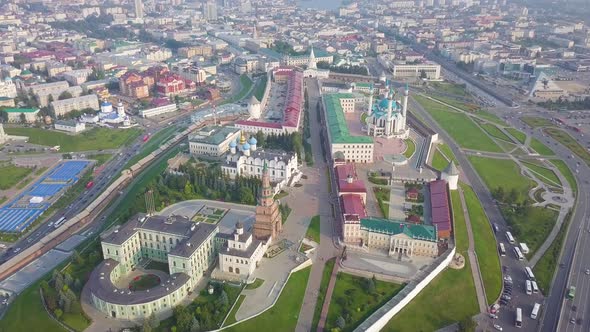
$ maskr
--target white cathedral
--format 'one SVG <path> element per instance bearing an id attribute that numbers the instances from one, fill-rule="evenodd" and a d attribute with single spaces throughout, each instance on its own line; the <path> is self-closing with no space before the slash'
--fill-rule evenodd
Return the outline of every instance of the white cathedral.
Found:
<path id="1" fill-rule="evenodd" d="M 229 147 L 230 151 L 225 156 L 225 160 L 221 166 L 223 172 L 233 179 L 239 176 L 249 177 L 250 176 L 261 177 L 265 163 L 269 171 L 270 179 L 273 184 L 276 193 L 282 188 L 298 181 L 301 176 L 298 166 L 297 155 L 292 152 L 284 152 L 280 151 L 259 149 L 257 146 L 257 141 L 255 137 L 246 138 L 243 130 L 239 141 L 235 140 L 230 142 Z"/>
<path id="2" fill-rule="evenodd" d="M 375 137 L 396 138 L 408 138 L 409 134 L 409 130 L 406 123 L 407 119 L 407 106 L 409 95 L 409 89 L 406 84 L 401 100 L 395 100 L 394 88 L 390 87 L 389 92 L 377 103 L 373 103 L 373 87 L 370 88 L 366 124 L 367 135 Z"/>

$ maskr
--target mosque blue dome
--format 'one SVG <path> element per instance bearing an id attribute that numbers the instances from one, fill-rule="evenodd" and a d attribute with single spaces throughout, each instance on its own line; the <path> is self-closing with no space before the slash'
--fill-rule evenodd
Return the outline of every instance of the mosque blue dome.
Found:
<path id="1" fill-rule="evenodd" d="M 256 145 L 257 143 L 257 141 L 255 137 L 251 137 L 248 142 L 251 145 Z"/>
<path id="2" fill-rule="evenodd" d="M 383 109 L 387 109 L 388 108 L 389 100 L 387 98 L 383 98 L 379 103 L 379 108 Z"/>
<path id="3" fill-rule="evenodd" d="M 101 105 L 102 106 L 112 106 L 112 105 L 111 103 L 107 101 L 103 101 Z"/>
<path id="4" fill-rule="evenodd" d="M 230 148 L 234 148 L 237 147 L 237 144 L 235 140 L 233 141 L 231 141 L 229 145 Z"/>
<path id="5" fill-rule="evenodd" d="M 250 148 L 250 144 L 248 144 L 247 142 L 242 145 L 242 150 L 249 150 Z"/>

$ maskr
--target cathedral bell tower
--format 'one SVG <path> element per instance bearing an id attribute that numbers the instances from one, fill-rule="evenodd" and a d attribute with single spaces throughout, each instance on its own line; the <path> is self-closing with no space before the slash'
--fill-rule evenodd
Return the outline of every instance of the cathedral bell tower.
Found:
<path id="1" fill-rule="evenodd" d="M 270 175 L 268 167 L 265 161 L 263 168 L 262 175 L 262 186 L 258 201 L 258 205 L 256 207 L 256 214 L 253 229 L 253 233 L 254 237 L 260 240 L 271 241 L 275 240 L 280 232 L 282 231 L 282 220 L 278 202 L 274 198 L 273 189 L 270 180 Z"/>

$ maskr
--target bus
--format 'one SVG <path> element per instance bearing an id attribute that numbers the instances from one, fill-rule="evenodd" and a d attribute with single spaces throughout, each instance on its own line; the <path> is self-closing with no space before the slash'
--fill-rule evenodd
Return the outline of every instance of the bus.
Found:
<path id="1" fill-rule="evenodd" d="M 508 241 L 510 244 L 514 244 L 515 242 L 515 240 L 512 234 L 508 231 L 506 233 L 506 237 Z"/>
<path id="2" fill-rule="evenodd" d="M 519 248 L 515 246 L 514 248 L 514 252 L 517 259 L 522 261 L 523 259 L 524 261 L 524 257 L 522 253 Z"/>
<path id="3" fill-rule="evenodd" d="M 58 229 L 57 228 L 60 226 L 66 221 L 66 218 L 65 217 L 61 217 L 56 223 L 55 221 L 54 228 Z"/>
<path id="4" fill-rule="evenodd" d="M 527 266 L 526 268 L 525 266 L 525 272 L 528 279 L 532 281 L 535 281 L 535 277 L 533 273 L 531 268 Z"/>
<path id="5" fill-rule="evenodd" d="M 517 308 L 516 311 L 516 316 L 515 325 L 517 328 L 521 328 L 522 326 L 522 310 L 521 308 Z"/>
<path id="6" fill-rule="evenodd" d="M 569 290 L 567 294 L 567 298 L 569 299 L 573 299 L 575 298 L 575 294 L 576 288 L 575 286 L 570 286 Z"/>
<path id="7" fill-rule="evenodd" d="M 506 251 L 504 243 L 500 243 L 499 246 L 499 250 L 500 256 L 506 256 Z"/>
<path id="8" fill-rule="evenodd" d="M 532 319 L 536 319 L 538 316 L 540 308 L 540 304 L 539 303 L 535 303 L 530 316 Z"/>
<path id="9" fill-rule="evenodd" d="M 533 293 L 538 293 L 539 291 L 538 285 L 536 281 L 531 281 Z"/>
<path id="10" fill-rule="evenodd" d="M 528 295 L 532 295 L 532 285 L 530 280 L 526 280 L 525 282 L 526 294 Z"/>

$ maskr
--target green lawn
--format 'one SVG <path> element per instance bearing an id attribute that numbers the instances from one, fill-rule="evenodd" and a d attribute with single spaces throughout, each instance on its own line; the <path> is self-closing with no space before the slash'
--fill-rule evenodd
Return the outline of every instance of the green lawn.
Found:
<path id="1" fill-rule="evenodd" d="M 407 147 L 403 154 L 408 159 L 412 157 L 412 156 L 415 152 L 416 148 L 415 144 L 413 140 L 408 138 L 404 140 L 406 144 Z"/>
<path id="2" fill-rule="evenodd" d="M 256 278 L 253 283 L 249 284 L 246 285 L 246 289 L 255 289 L 261 286 L 264 282 L 264 280 L 259 278 Z"/>
<path id="3" fill-rule="evenodd" d="M 236 303 L 233 308 L 228 315 L 226 320 L 224 324 L 222 325 L 225 326 L 230 325 L 236 322 L 235 315 L 238 310 L 243 302 L 246 296 L 244 295 L 239 295 L 238 299 Z"/>
<path id="4" fill-rule="evenodd" d="M 258 81 L 254 90 L 254 95 L 257 99 L 258 101 L 262 101 L 267 84 L 268 76 L 264 75 Z"/>
<path id="5" fill-rule="evenodd" d="M 457 191 L 452 191 L 451 195 L 454 214 L 454 230 L 457 248 L 457 252 L 462 254 L 467 259 L 464 268 L 460 270 L 446 269 L 438 276 L 386 325 L 382 331 L 393 332 L 430 332 L 460 321 L 467 319 L 478 313 L 478 309 L 474 283 L 470 270 L 469 261 L 467 257 L 468 238 L 461 205 Z"/>
<path id="6" fill-rule="evenodd" d="M 328 312 L 325 330 L 330 331 L 338 326 L 336 324 L 337 317 L 342 316 L 346 321 L 346 325 L 341 331 L 343 332 L 352 331 L 375 311 L 384 304 L 402 289 L 403 285 L 376 280 L 375 285 L 375 291 L 372 295 L 366 291 L 366 287 L 363 284 L 365 278 L 355 276 L 341 272 L 338 273 Z"/>
<path id="7" fill-rule="evenodd" d="M 490 223 L 480 202 L 472 188 L 464 184 L 460 184 L 463 191 L 471 223 L 476 251 L 480 269 L 482 276 L 487 298 L 487 303 L 490 305 L 496 301 L 502 288 L 502 274 L 494 235 Z"/>
<path id="8" fill-rule="evenodd" d="M 436 169 L 437 170 L 441 171 L 448 166 L 449 162 L 438 149 L 435 149 L 434 152 L 432 159 L 432 167 Z"/>
<path id="9" fill-rule="evenodd" d="M 320 217 L 321 216 L 317 215 L 312 218 L 307 230 L 306 234 L 306 238 L 315 242 L 319 244 L 320 242 Z"/>
<path id="10" fill-rule="evenodd" d="M 565 239 L 567 229 L 569 223 L 570 215 L 568 215 L 561 227 L 558 234 L 553 242 L 541 258 L 534 267 L 533 270 L 539 287 L 544 294 L 548 295 L 551 286 L 551 282 L 556 268 L 558 265 L 558 261 L 562 246 Z"/>
<path id="11" fill-rule="evenodd" d="M 368 116 L 369 115 L 365 112 L 366 113 L 362 113 L 360 119 L 362 124 L 365 125 L 366 125 L 366 120 Z"/>
<path id="12" fill-rule="evenodd" d="M 507 131 L 516 139 L 522 144 L 524 144 L 526 140 L 526 135 L 525 133 L 521 131 L 511 127 L 506 127 L 508 128 L 503 128 Z"/>
<path id="13" fill-rule="evenodd" d="M 443 82 L 434 82 L 430 84 L 433 88 L 441 92 L 443 92 L 449 94 L 457 95 L 463 97 L 468 95 L 468 94 L 465 88 L 465 86 L 466 85 Z"/>
<path id="14" fill-rule="evenodd" d="M 129 289 L 135 291 L 141 291 L 145 290 L 150 289 L 160 284 L 160 278 L 157 276 L 153 274 L 144 274 L 146 275 L 141 275 L 135 278 L 129 284 Z"/>
<path id="15" fill-rule="evenodd" d="M 469 160 L 485 183 L 490 190 L 493 190 L 499 187 L 503 187 L 504 191 L 507 192 L 514 188 L 518 191 L 520 200 L 528 197 L 528 192 L 533 186 L 533 181 L 520 174 L 520 169 L 516 163 L 511 160 L 503 159 L 497 159 L 475 156 L 468 156 Z"/>
<path id="16" fill-rule="evenodd" d="M 477 116 L 490 122 L 492 122 L 500 126 L 505 126 L 508 124 L 496 115 L 480 109 L 479 109 L 472 112 L 471 113 Z"/>
<path id="17" fill-rule="evenodd" d="M 549 120 L 544 118 L 534 117 L 521 117 L 521 120 L 525 123 L 531 127 L 535 128 L 538 127 L 543 127 L 551 126 L 555 125 Z"/>
<path id="18" fill-rule="evenodd" d="M 9 165 L 0 167 L 0 190 L 4 190 L 12 188 L 16 184 L 22 180 L 32 172 L 31 168 L 22 167 L 18 167 L 11 164 Z"/>
<path id="19" fill-rule="evenodd" d="M 88 156 L 87 158 L 91 160 L 96 160 L 95 167 L 101 166 L 103 164 L 109 160 L 112 156 L 112 154 L 96 154 L 94 155 Z"/>
<path id="20" fill-rule="evenodd" d="M 12 135 L 29 136 L 29 143 L 50 146 L 61 146 L 60 152 L 66 152 L 85 151 L 107 149 L 114 149 L 122 147 L 128 144 L 142 133 L 139 129 L 120 129 L 94 128 L 74 136 L 59 132 L 36 128 L 4 128 L 7 134 Z"/>
<path id="21" fill-rule="evenodd" d="M 453 152 L 450 147 L 446 144 L 442 143 L 440 143 L 436 145 L 440 151 L 446 158 L 454 161 L 455 165 L 459 165 L 459 164 Z"/>
<path id="22" fill-rule="evenodd" d="M 536 251 L 546 239 L 555 224 L 559 212 L 553 210 L 541 207 L 527 207 L 527 214 L 519 214 L 511 213 L 508 207 L 503 207 L 502 210 L 506 220 L 512 229 L 512 233 L 518 241 L 526 243 L 530 250 L 530 253 L 525 256 L 532 257 Z"/>
<path id="23" fill-rule="evenodd" d="M 461 147 L 469 149 L 494 152 L 502 152 L 501 148 L 497 145 L 487 136 L 483 132 L 467 115 L 452 111 L 448 111 L 447 107 L 438 103 L 429 100 L 420 96 L 414 97 L 430 114 L 438 123 Z"/>
<path id="24" fill-rule="evenodd" d="M 334 266 L 336 258 L 330 258 L 326 263 L 323 272 L 319 290 L 318 293 L 316 305 L 314 310 L 314 314 L 312 322 L 312 327 L 311 331 L 316 331 L 320 320 L 321 312 L 325 298 L 326 292 L 328 285 Z"/>
<path id="25" fill-rule="evenodd" d="M 553 186 L 561 186 L 559 179 L 555 173 L 550 169 L 532 163 L 528 163 L 523 161 L 522 163 L 531 171 L 532 171 L 535 176 L 548 185 Z"/>
<path id="26" fill-rule="evenodd" d="M 0 332 L 25 331 L 60 332 L 66 331 L 61 326 L 47 315 L 43 306 L 39 291 L 40 280 L 29 287 L 20 294 L 9 307 L 5 315 L 0 321 Z"/>
<path id="27" fill-rule="evenodd" d="M 495 138 L 508 142 L 513 142 L 512 139 L 503 132 L 496 126 L 492 124 L 486 123 L 484 124 L 480 124 L 481 127 L 490 135 Z"/>
<path id="28" fill-rule="evenodd" d="M 554 128 L 546 128 L 544 131 L 551 136 L 556 140 L 565 146 L 571 151 L 583 160 L 586 164 L 590 165 L 590 153 L 581 145 L 570 135 L 566 132 L 562 130 Z"/>
<path id="29" fill-rule="evenodd" d="M 296 326 L 311 268 L 310 266 L 306 268 L 290 275 L 290 277 L 282 292 L 274 306 L 258 316 L 225 330 L 226 331 L 246 332 L 251 331 L 257 332 L 260 331 L 277 331 L 281 330 L 288 331 L 294 331 Z"/>
<path id="30" fill-rule="evenodd" d="M 577 183 L 573 173 L 572 172 L 565 162 L 561 160 L 550 160 L 550 161 L 559 171 L 566 179 L 568 182 L 570 187 L 574 193 L 574 194 L 577 193 Z"/>
<path id="31" fill-rule="evenodd" d="M 531 138 L 530 145 L 530 147 L 538 153 L 538 154 L 546 156 L 550 156 L 554 155 L 554 152 L 548 147 L 537 139 L 535 138 Z"/>
<path id="32" fill-rule="evenodd" d="M 384 218 L 388 218 L 389 214 L 389 208 L 390 192 L 389 188 L 383 187 L 374 187 L 373 190 L 377 199 L 379 207 Z"/>

